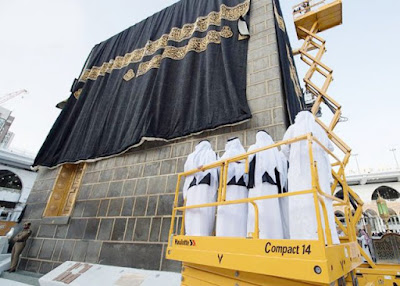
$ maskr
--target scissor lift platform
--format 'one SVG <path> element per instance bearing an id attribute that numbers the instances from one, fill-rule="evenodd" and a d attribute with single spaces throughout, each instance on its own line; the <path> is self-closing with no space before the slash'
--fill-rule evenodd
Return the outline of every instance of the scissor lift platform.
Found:
<path id="1" fill-rule="evenodd" d="M 349 188 L 344 188 L 345 200 L 340 199 L 325 193 L 321 190 L 317 178 L 317 166 L 313 159 L 313 144 L 318 144 L 340 165 L 339 159 L 325 147 L 310 133 L 249 152 L 192 170 L 178 174 L 178 178 L 172 215 L 166 258 L 183 262 L 182 276 L 183 280 L 182 285 L 315 285 L 343 285 L 339 281 L 345 282 L 344 277 L 353 281 L 349 274 L 355 275 L 353 270 L 361 264 L 360 248 L 355 239 L 355 228 L 347 228 L 342 226 L 346 235 L 345 240 L 340 244 L 336 245 L 332 243 L 331 232 L 337 229 L 330 229 L 325 201 L 326 197 L 337 203 L 349 207 Z M 293 192 L 227 201 L 226 196 L 226 186 L 229 163 L 245 160 L 247 167 L 250 155 L 286 144 L 294 143 L 303 140 L 307 140 L 312 181 L 312 189 Z M 303 195 L 311 195 L 313 199 L 318 236 L 317 240 L 265 239 L 259 239 L 259 220 L 265 218 L 259 218 L 257 201 Z M 185 212 L 190 209 L 247 203 L 255 210 L 254 231 L 245 238 L 219 237 L 213 236 L 193 236 L 185 235 Z M 180 185 L 181 179 L 198 172 L 220 167 L 220 186 L 218 190 L 218 198 L 216 202 L 193 205 L 186 205 L 185 200 L 182 206 L 178 205 L 180 193 Z M 350 223 L 353 218 L 348 210 L 346 214 L 346 221 Z M 177 212 L 182 212 L 182 219 L 180 229 L 177 221 L 180 217 Z"/>
<path id="2" fill-rule="evenodd" d="M 305 39 L 309 34 L 305 31 L 310 31 L 314 23 L 318 23 L 318 27 L 316 33 L 321 32 L 342 24 L 342 0 L 336 0 L 332 2 L 324 5 L 315 10 L 310 10 L 315 6 L 320 5 L 320 2 L 310 6 L 304 7 L 298 5 L 296 6 L 302 9 L 294 13 L 294 21 L 296 28 L 297 35 L 299 39 Z M 305 1 L 301 3 L 308 3 Z"/>
<path id="3" fill-rule="evenodd" d="M 356 241 L 337 245 L 326 246 L 318 241 L 300 240 L 275 240 L 217 237 L 202 237 L 175 235 L 170 238 L 167 250 L 167 258 L 182 261 L 184 266 L 182 273 L 184 286 L 187 279 L 198 279 L 202 280 L 208 278 L 209 285 L 251 285 L 328 285 L 346 275 L 361 264 L 361 256 Z M 220 276 L 218 284 L 215 278 Z M 227 284 L 220 284 L 223 280 Z M 190 283 L 186 285 L 198 285 Z M 239 284 L 245 282 L 250 284 Z M 199 275 L 200 271 L 204 274 Z M 280 284 L 276 284 L 279 280 Z"/>

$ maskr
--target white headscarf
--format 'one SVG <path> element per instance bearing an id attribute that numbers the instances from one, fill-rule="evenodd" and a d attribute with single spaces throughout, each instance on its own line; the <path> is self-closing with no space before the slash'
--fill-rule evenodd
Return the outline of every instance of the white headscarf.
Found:
<path id="1" fill-rule="evenodd" d="M 275 167 L 279 171 L 277 172 L 282 173 L 282 161 L 277 147 L 256 153 L 257 157 L 256 162 L 254 183 L 257 185 L 262 184 L 262 177 L 266 171 L 270 177 L 276 182 Z M 259 131 L 256 135 L 256 143 L 250 146 L 248 150 L 249 152 L 254 150 L 274 144 L 272 137 L 265 131 Z M 249 161 L 251 162 L 255 155 L 249 156 Z"/>
<path id="2" fill-rule="evenodd" d="M 239 139 L 240 138 L 231 138 L 233 139 L 229 139 L 225 146 L 225 151 L 224 155 L 220 158 L 222 160 L 239 155 L 243 154 L 246 152 Z M 242 161 L 231 163 L 229 165 L 228 171 L 227 182 L 230 182 L 233 177 L 235 177 L 236 183 L 245 173 L 245 162 L 243 159 Z M 245 183 L 246 181 L 246 175 L 245 177 Z"/>
<path id="3" fill-rule="evenodd" d="M 211 145 L 209 141 L 202 141 L 195 147 L 195 151 L 189 155 L 185 163 L 184 167 L 184 171 L 186 172 L 208 164 L 215 162 L 217 159 L 216 153 L 213 150 Z M 217 191 L 218 185 L 218 171 L 215 167 L 214 169 L 207 170 L 203 172 L 199 171 L 193 175 L 186 177 L 183 189 L 183 195 L 185 199 L 186 197 L 187 191 L 190 185 L 195 177 L 197 184 L 209 173 L 211 174 L 211 183 L 210 187 L 214 187 Z"/>
<path id="4" fill-rule="evenodd" d="M 295 119 L 295 123 L 288 128 L 283 139 L 284 140 L 290 139 L 299 136 L 312 132 L 313 136 L 318 139 L 321 143 L 331 151 L 333 151 L 333 146 L 330 141 L 326 133 L 322 128 L 315 120 L 314 116 L 311 112 L 307 111 L 302 111 L 297 114 Z M 306 150 L 307 146 L 307 141 L 303 140 L 290 145 L 290 147 L 287 145 L 282 145 L 282 150 L 285 155 L 288 160 L 289 158 L 289 153 L 296 153 Z M 299 158 L 308 160 L 305 163 L 300 160 L 294 160 L 290 161 L 290 168 L 295 168 L 299 169 L 306 164 L 309 164 L 309 160 L 308 157 L 299 157 Z M 315 157 L 318 153 L 316 152 L 326 153 L 319 144 L 315 143 L 313 145 L 313 153 Z M 324 156 L 325 163 L 330 165 L 328 156 Z M 329 174 L 326 174 L 331 177 L 329 169 Z M 289 147 L 291 150 L 289 152 Z"/>

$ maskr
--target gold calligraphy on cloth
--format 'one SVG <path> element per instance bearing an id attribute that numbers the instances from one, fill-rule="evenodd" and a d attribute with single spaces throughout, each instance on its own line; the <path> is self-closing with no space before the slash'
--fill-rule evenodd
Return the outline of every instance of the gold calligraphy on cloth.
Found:
<path id="1" fill-rule="evenodd" d="M 220 11 L 212 11 L 206 16 L 198 17 L 194 23 L 189 23 L 184 25 L 180 28 L 175 27 L 167 34 L 162 35 L 160 38 L 154 41 L 150 41 L 142 48 L 136 49 L 122 56 L 118 56 L 104 63 L 100 66 L 94 66 L 89 69 L 85 69 L 79 79 L 80 82 L 85 82 L 88 80 L 95 80 L 99 77 L 111 72 L 114 70 L 123 68 L 133 63 L 138 63 L 142 61 L 145 56 L 149 56 L 154 54 L 161 49 L 165 49 L 161 55 L 156 55 L 149 62 L 141 63 L 137 72 L 136 77 L 142 74 L 150 66 L 154 67 L 160 64 L 161 58 L 167 58 L 181 59 L 185 56 L 184 52 L 197 51 L 196 44 L 203 46 L 207 40 L 203 39 L 209 39 L 211 43 L 220 43 L 220 41 L 212 42 L 217 33 L 226 38 L 227 30 L 224 26 L 221 32 L 211 31 L 202 39 L 196 38 L 190 39 L 195 32 L 206 32 L 210 26 L 220 26 L 223 20 L 236 21 L 242 16 L 246 15 L 250 7 L 250 0 L 245 1 L 233 7 L 229 7 L 223 4 L 220 7 Z M 180 42 L 189 39 L 189 44 L 181 48 L 177 48 L 172 46 L 168 46 L 168 41 Z M 128 75 L 127 78 L 133 78 Z M 208 43 L 204 45 L 207 47 Z"/>
<path id="2" fill-rule="evenodd" d="M 205 37 L 201 38 L 191 38 L 186 46 L 181 47 L 167 46 L 161 55 L 157 55 L 153 57 L 150 61 L 140 63 L 139 67 L 137 71 L 137 76 L 143 75 L 151 69 L 155 68 L 159 68 L 161 63 L 162 59 L 169 58 L 175 60 L 180 60 L 184 58 L 186 54 L 192 51 L 199 53 L 205 51 L 210 43 L 218 44 L 221 42 L 221 38 L 229 38 L 233 36 L 233 33 L 230 27 L 224 26 L 220 32 L 213 30 L 209 31 Z"/>

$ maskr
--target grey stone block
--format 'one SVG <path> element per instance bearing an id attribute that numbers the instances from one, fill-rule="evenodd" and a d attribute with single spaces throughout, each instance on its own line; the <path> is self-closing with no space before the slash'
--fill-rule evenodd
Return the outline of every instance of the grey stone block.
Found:
<path id="1" fill-rule="evenodd" d="M 27 200 L 27 203 L 46 203 L 49 195 L 50 193 L 49 189 L 48 191 L 44 191 L 38 192 L 33 193 L 31 192 Z"/>
<path id="2" fill-rule="evenodd" d="M 161 218 L 152 218 L 152 222 L 151 227 L 149 241 L 155 242 L 159 241 L 160 230 L 161 224 Z"/>
<path id="3" fill-rule="evenodd" d="M 66 236 L 69 225 L 58 225 L 56 231 L 55 236 L 53 237 L 58 238 L 65 238 Z"/>
<path id="4" fill-rule="evenodd" d="M 251 85 L 247 88 L 247 99 L 250 100 L 256 98 L 262 97 L 267 95 L 267 89 L 265 81 L 260 83 Z"/>
<path id="5" fill-rule="evenodd" d="M 107 216 L 119 216 L 121 212 L 123 200 L 123 198 L 118 198 L 120 199 L 111 199 L 110 202 L 110 207 L 109 205 Z"/>
<path id="6" fill-rule="evenodd" d="M 56 229 L 56 225 L 40 225 L 39 231 L 37 236 L 40 237 L 53 238 L 55 234 Z"/>
<path id="7" fill-rule="evenodd" d="M 133 197 L 129 197 L 131 198 L 124 198 L 123 207 L 122 209 L 121 216 L 132 216 L 132 212 L 133 212 L 135 198 Z"/>
<path id="8" fill-rule="evenodd" d="M 155 176 L 157 177 L 153 177 L 149 178 L 148 183 L 147 193 L 149 194 L 153 194 L 164 193 L 165 190 L 167 177 L 165 176 Z"/>
<path id="9" fill-rule="evenodd" d="M 88 184 L 95 183 L 99 181 L 100 172 L 86 172 L 83 177 L 82 182 L 82 184 Z"/>
<path id="10" fill-rule="evenodd" d="M 147 201 L 148 197 L 136 197 L 135 205 L 133 213 L 134 216 L 144 216 L 146 211 L 147 203 Z"/>
<path id="11" fill-rule="evenodd" d="M 95 239 L 97 234 L 98 228 L 100 221 L 100 219 L 96 219 L 93 218 L 89 219 L 88 219 L 84 235 L 84 239 L 88 239 L 93 240 Z"/>
<path id="12" fill-rule="evenodd" d="M 125 218 L 117 218 L 119 219 L 115 219 L 115 221 L 112 233 L 111 240 L 123 240 L 126 226 L 127 219 Z"/>
<path id="13" fill-rule="evenodd" d="M 168 174 L 174 174 L 176 172 L 177 160 L 175 159 L 172 159 L 163 161 L 162 160 L 160 172 L 161 175 Z"/>
<path id="14" fill-rule="evenodd" d="M 128 174 L 128 167 L 122 167 L 115 169 L 114 172 L 113 180 L 123 180 L 127 178 Z"/>
<path id="15" fill-rule="evenodd" d="M 146 178 L 144 179 L 139 179 L 137 182 L 135 191 L 135 195 L 142 195 L 146 194 L 147 190 L 148 183 L 148 179 Z"/>
<path id="16" fill-rule="evenodd" d="M 38 178 L 34 184 L 32 189 L 34 192 L 39 191 L 47 191 L 51 190 L 54 184 L 55 178 L 46 180 L 41 180 Z"/>
<path id="17" fill-rule="evenodd" d="M 255 72 L 256 72 L 267 69 L 270 67 L 270 59 L 269 57 L 265 57 L 265 58 L 260 59 L 256 61 L 254 61 L 253 70 Z"/>
<path id="18" fill-rule="evenodd" d="M 164 249 L 162 252 L 162 257 L 163 255 L 161 269 L 163 271 L 167 271 L 180 273 L 182 269 L 182 264 L 180 261 L 170 260 L 165 258 L 166 248 L 165 246 Z"/>
<path id="19" fill-rule="evenodd" d="M 25 270 L 26 268 L 26 264 L 27 266 L 28 259 L 22 258 L 21 258 L 18 265 L 18 270 Z"/>
<path id="20" fill-rule="evenodd" d="M 109 204 L 110 200 L 108 199 L 104 199 L 106 200 L 101 200 L 97 215 L 97 217 L 99 217 L 106 216 L 109 206 Z"/>
<path id="21" fill-rule="evenodd" d="M 127 224 L 125 234 L 124 240 L 127 241 L 132 241 L 133 239 L 133 232 L 135 227 L 136 219 L 134 218 L 129 218 L 127 222 Z"/>
<path id="22" fill-rule="evenodd" d="M 76 241 L 74 250 L 71 258 L 73 261 L 84 262 L 85 260 L 86 253 L 88 246 L 88 241 Z"/>
<path id="23" fill-rule="evenodd" d="M 54 248 L 53 254 L 51 260 L 54 261 L 59 261 L 60 254 L 63 246 L 64 241 L 62 240 L 57 240 Z"/>
<path id="24" fill-rule="evenodd" d="M 29 220 L 37 219 L 41 219 L 42 217 L 42 215 L 46 206 L 46 204 L 45 203 L 42 203 L 38 204 L 27 204 L 26 210 L 25 212 L 24 219 L 31 219 Z"/>
<path id="25" fill-rule="evenodd" d="M 85 260 L 85 262 L 94 263 L 98 263 L 98 258 L 102 243 L 103 242 L 95 241 L 89 241 L 88 243 L 86 255 Z"/>
<path id="26" fill-rule="evenodd" d="M 186 143 L 174 144 L 172 147 L 172 156 L 173 158 L 176 157 L 186 156 L 192 152 L 192 142 L 184 142 Z"/>
<path id="27" fill-rule="evenodd" d="M 107 194 L 109 186 L 109 183 L 107 182 L 103 182 L 105 183 L 94 184 L 93 187 L 90 197 L 91 198 L 105 198 Z"/>
<path id="28" fill-rule="evenodd" d="M 177 175 L 171 175 L 167 177 L 166 191 L 164 192 L 169 193 L 175 193 L 176 186 L 178 177 Z"/>
<path id="29" fill-rule="evenodd" d="M 87 219 L 71 219 L 69 223 L 69 227 L 66 238 L 69 239 L 82 239 L 86 227 Z"/>
<path id="30" fill-rule="evenodd" d="M 151 216 L 155 215 L 156 211 L 157 204 L 158 198 L 158 196 L 149 196 L 147 206 L 146 216 Z"/>
<path id="31" fill-rule="evenodd" d="M 81 185 L 81 187 L 80 187 L 77 199 L 78 201 L 81 200 L 85 200 L 89 198 L 91 194 L 93 185 Z"/>
<path id="32" fill-rule="evenodd" d="M 263 128 L 272 125 L 272 114 L 271 110 L 267 110 L 254 114 L 250 122 L 252 128 Z"/>
<path id="33" fill-rule="evenodd" d="M 122 155 L 118 155 L 120 156 L 115 157 L 114 164 L 113 166 L 115 167 L 124 166 L 125 162 L 124 164 L 125 158 L 127 156 Z"/>
<path id="34" fill-rule="evenodd" d="M 43 239 L 33 239 L 30 247 L 28 253 L 28 257 L 31 258 L 35 258 L 37 257 L 43 241 Z"/>
<path id="35" fill-rule="evenodd" d="M 72 217 L 82 217 L 83 212 L 85 204 L 85 202 L 83 201 L 77 201 L 74 206 L 73 213 L 72 212 Z"/>
<path id="36" fill-rule="evenodd" d="M 160 162 L 154 162 L 150 163 L 147 163 L 144 168 L 143 175 L 144 177 L 151 176 L 155 176 L 159 174 L 160 170 Z"/>
<path id="37" fill-rule="evenodd" d="M 172 150 L 171 146 L 164 146 L 159 149 L 159 160 L 162 160 L 167 159 L 171 157 L 171 148 Z"/>
<path id="38" fill-rule="evenodd" d="M 111 181 L 113 177 L 114 171 L 113 169 L 108 169 L 110 170 L 105 170 L 101 171 L 99 179 L 99 182 L 106 182 Z"/>
<path id="39" fill-rule="evenodd" d="M 75 241 L 76 240 L 65 240 L 60 254 L 59 261 L 63 261 L 62 262 L 70 260 L 74 249 Z"/>
<path id="40" fill-rule="evenodd" d="M 123 183 L 123 181 L 119 181 L 117 182 L 111 182 L 109 187 L 109 191 L 108 192 L 107 197 L 117 197 L 121 196 L 122 189 Z"/>
<path id="41" fill-rule="evenodd" d="M 137 152 L 127 153 L 125 162 L 127 166 L 128 165 L 131 165 L 139 163 L 142 163 L 146 161 L 146 153 L 141 151 Z"/>
<path id="42" fill-rule="evenodd" d="M 112 265 L 126 267 L 140 268 L 152 270 L 158 270 L 160 266 L 160 261 L 162 248 L 161 244 L 142 244 L 128 243 L 114 243 L 104 242 L 101 250 L 99 259 L 102 263 L 106 265 Z M 122 252 L 125 255 L 121 255 Z"/>
<path id="43" fill-rule="evenodd" d="M 133 180 L 128 180 L 124 181 L 123 189 L 121 195 L 124 196 L 133 196 L 135 192 L 136 184 L 137 180 L 135 179 Z"/>
<path id="44" fill-rule="evenodd" d="M 49 272 L 53 269 L 53 263 L 51 262 L 47 262 L 43 261 L 41 264 L 39 271 L 39 273 L 43 274 L 47 274 Z"/>
<path id="45" fill-rule="evenodd" d="M 100 223 L 100 227 L 98 233 L 97 240 L 108 240 L 110 239 L 113 226 L 114 219 L 102 219 Z"/>
<path id="46" fill-rule="evenodd" d="M 184 171 L 184 165 L 186 161 L 187 158 L 185 157 L 180 157 L 182 158 L 178 158 L 177 163 L 176 173 L 180 173 Z"/>
<path id="47" fill-rule="evenodd" d="M 26 268 L 25 270 L 31 272 L 38 272 L 40 267 L 40 263 L 41 263 L 40 261 L 36 260 L 29 259 L 27 263 Z"/>
<path id="48" fill-rule="evenodd" d="M 159 198 L 157 211 L 157 215 L 170 215 L 172 214 L 172 210 L 174 199 L 174 195 L 160 195 Z"/>
<path id="49" fill-rule="evenodd" d="M 128 174 L 128 179 L 138 178 L 141 177 L 143 170 L 143 165 L 141 164 L 139 165 L 134 165 L 129 167 Z"/>
<path id="50" fill-rule="evenodd" d="M 161 242 L 167 242 L 168 240 L 169 231 L 171 222 L 171 218 L 167 218 L 165 216 L 162 220 L 161 232 L 160 239 Z"/>
<path id="51" fill-rule="evenodd" d="M 89 200 L 91 201 L 86 201 L 85 204 L 83 215 L 83 217 L 95 217 L 98 211 L 99 206 L 100 202 L 100 200 Z"/>
<path id="52" fill-rule="evenodd" d="M 137 218 L 136 223 L 136 225 L 134 233 L 134 241 L 147 241 L 148 239 L 149 232 L 150 228 L 150 224 L 151 220 L 150 218 Z"/>
<path id="53" fill-rule="evenodd" d="M 40 259 L 49 260 L 51 259 L 56 242 L 56 240 L 45 239 L 42 244 L 41 251 L 40 249 L 39 257 Z"/>
<path id="54" fill-rule="evenodd" d="M 55 178 L 57 175 L 59 168 L 52 169 L 44 168 L 39 168 L 39 169 L 38 173 L 37 178 L 42 180 L 51 178 Z"/>
<path id="55" fill-rule="evenodd" d="M 273 119 L 273 123 L 276 124 L 284 124 L 284 114 L 283 107 L 280 107 L 273 109 L 273 114 L 272 112 Z"/>

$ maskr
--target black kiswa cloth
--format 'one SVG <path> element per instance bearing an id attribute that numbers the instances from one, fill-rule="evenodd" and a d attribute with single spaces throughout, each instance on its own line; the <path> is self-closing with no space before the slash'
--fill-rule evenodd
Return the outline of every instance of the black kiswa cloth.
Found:
<path id="1" fill-rule="evenodd" d="M 246 96 L 246 78 L 248 38 L 239 37 L 238 20 L 249 11 L 250 0 L 182 0 L 97 45 L 92 49 L 78 81 L 74 83 L 71 95 L 49 133 L 34 162 L 34 166 L 54 167 L 64 163 L 76 163 L 82 161 L 93 161 L 103 158 L 115 156 L 141 144 L 146 140 L 169 140 L 182 137 L 223 126 L 241 123 L 251 118 Z"/>
<path id="2" fill-rule="evenodd" d="M 304 97 L 300 84 L 294 60 L 291 46 L 284 20 L 283 18 L 279 0 L 273 0 L 274 11 L 275 29 L 277 37 L 278 48 L 281 77 L 281 81 L 283 89 L 286 111 L 288 118 L 287 126 L 294 123 L 295 116 L 305 108 Z"/>

